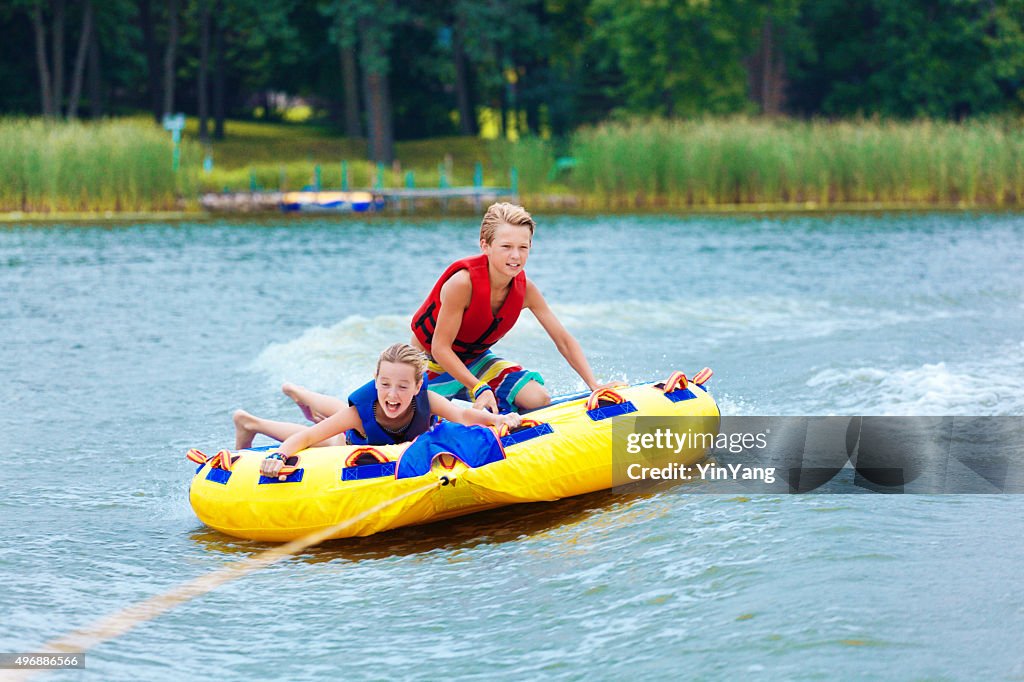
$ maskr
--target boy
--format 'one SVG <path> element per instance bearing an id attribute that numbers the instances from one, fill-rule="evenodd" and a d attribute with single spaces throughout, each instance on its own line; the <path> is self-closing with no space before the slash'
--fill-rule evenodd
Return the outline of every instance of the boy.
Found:
<path id="1" fill-rule="evenodd" d="M 579 344 L 552 312 L 538 288 L 526 277 L 524 269 L 532 243 L 536 223 L 524 208 L 508 203 L 495 203 L 489 207 L 482 221 L 480 235 L 481 254 L 456 261 L 446 269 L 412 319 L 413 345 L 432 357 L 428 370 L 430 389 L 445 397 L 471 400 L 475 408 L 506 412 L 515 409 L 528 410 L 546 406 L 551 399 L 540 374 L 495 356 L 489 349 L 513 327 L 523 309 L 530 309 L 570 365 L 592 390 L 621 383 L 599 384 Z"/>

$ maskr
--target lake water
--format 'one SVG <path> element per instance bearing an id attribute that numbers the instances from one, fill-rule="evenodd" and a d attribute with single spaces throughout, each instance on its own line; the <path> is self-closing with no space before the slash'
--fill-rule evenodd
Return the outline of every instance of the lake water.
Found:
<path id="1" fill-rule="evenodd" d="M 334 542 L 220 588 L 89 652 L 87 671 L 58 673 L 54 679 L 120 680 L 237 679 L 525 678 L 886 679 L 1024 679 L 1024 498 L 1018 496 L 828 495 L 730 497 L 694 494 L 684 485 L 670 492 L 633 496 L 605 493 L 554 503 L 513 508 L 364 539 Z M 408 318 L 448 261 L 475 252 L 478 220 L 294 221 L 0 229 L 0 429 L 8 448 L 0 510 L 0 652 L 36 651 L 48 639 L 266 547 L 204 529 L 188 507 L 189 446 L 212 452 L 233 442 L 230 413 L 238 407 L 285 420 L 300 416 L 277 389 L 285 379 L 343 395 L 369 377 L 380 349 L 408 337 Z M 599 378 L 643 381 L 712 366 L 711 387 L 725 414 L 1024 415 L 1024 218 L 1010 215 L 929 214 L 844 217 L 561 217 L 542 215 L 527 271 L 586 350 Z M 543 372 L 554 395 L 584 388 L 531 317 L 500 344 L 502 354 Z"/>

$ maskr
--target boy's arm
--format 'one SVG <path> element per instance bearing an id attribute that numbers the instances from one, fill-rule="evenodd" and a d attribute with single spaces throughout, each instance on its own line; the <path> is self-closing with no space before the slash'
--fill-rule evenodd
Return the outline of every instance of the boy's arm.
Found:
<path id="1" fill-rule="evenodd" d="M 439 364 L 454 378 L 466 387 L 470 394 L 477 383 L 477 379 L 453 351 L 452 345 L 462 324 L 463 315 L 469 306 L 472 294 L 472 286 L 468 271 L 462 270 L 453 275 L 442 287 L 440 294 L 441 305 L 437 315 L 437 320 L 431 344 L 431 354 L 435 362 Z M 484 391 L 473 406 L 497 412 L 497 403 L 492 391 Z"/>
<path id="2" fill-rule="evenodd" d="M 546 332 L 555 344 L 558 350 L 592 391 L 600 388 L 612 386 L 622 386 L 622 382 L 615 381 L 604 384 L 598 383 L 579 343 L 563 325 L 550 308 L 540 291 L 532 281 L 528 280 L 524 307 L 530 309 Z"/>

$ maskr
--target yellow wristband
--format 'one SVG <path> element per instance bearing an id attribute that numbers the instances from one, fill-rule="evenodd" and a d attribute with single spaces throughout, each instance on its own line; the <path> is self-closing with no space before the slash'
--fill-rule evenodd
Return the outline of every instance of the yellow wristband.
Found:
<path id="1" fill-rule="evenodd" d="M 488 384 L 484 381 L 479 381 L 473 388 L 471 392 L 472 399 L 476 400 L 483 391 L 488 390 L 493 392 L 493 388 Z"/>

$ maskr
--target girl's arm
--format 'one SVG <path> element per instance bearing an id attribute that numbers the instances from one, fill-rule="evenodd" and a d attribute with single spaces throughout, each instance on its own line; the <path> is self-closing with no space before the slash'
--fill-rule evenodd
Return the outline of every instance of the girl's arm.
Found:
<path id="1" fill-rule="evenodd" d="M 323 420 L 290 436 L 282 443 L 277 452 L 285 459 L 309 447 L 353 428 L 362 429 L 362 423 L 355 407 L 348 406 Z M 264 459 L 261 465 L 261 472 L 265 477 L 275 477 L 284 465 L 283 459 Z"/>
<path id="2" fill-rule="evenodd" d="M 514 413 L 504 415 L 494 414 L 488 411 L 471 408 L 461 408 L 438 394 L 429 391 L 431 413 L 453 422 L 468 425 L 498 426 L 506 423 L 510 429 L 518 427 L 521 422 L 520 416 Z"/>
<path id="3" fill-rule="evenodd" d="M 530 309 L 546 332 L 555 344 L 560 353 L 583 380 L 591 391 L 606 387 L 622 386 L 624 382 L 614 381 L 602 384 L 598 382 L 579 343 L 563 325 L 550 308 L 540 291 L 532 281 L 528 280 L 524 307 Z"/>

